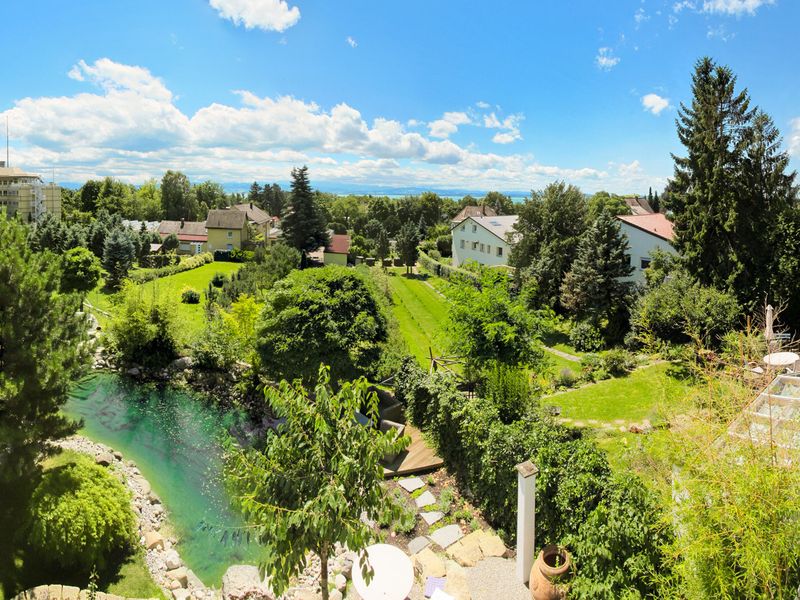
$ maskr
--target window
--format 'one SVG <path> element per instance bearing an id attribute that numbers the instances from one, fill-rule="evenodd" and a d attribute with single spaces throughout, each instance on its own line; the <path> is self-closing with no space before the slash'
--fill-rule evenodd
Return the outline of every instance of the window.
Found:
<path id="1" fill-rule="evenodd" d="M 230 240 L 233 236 L 233 232 L 229 230 L 228 232 L 227 230 L 227 236 Z"/>
<path id="2" fill-rule="evenodd" d="M 480 245 L 480 250 L 481 252 L 485 252 L 485 245 L 486 244 L 482 243 Z"/>
<path id="3" fill-rule="evenodd" d="M 640 261 L 640 266 L 642 270 L 649 268 L 651 262 L 651 258 L 641 258 Z"/>
<path id="4" fill-rule="evenodd" d="M 233 250 L 233 245 L 229 243 L 229 244 L 226 245 L 226 249 L 229 251 Z"/>
<path id="5" fill-rule="evenodd" d="M 474 225 L 473 223 L 472 228 L 472 232 L 475 233 L 477 232 L 477 225 Z"/>
<path id="6" fill-rule="evenodd" d="M 486 250 L 487 253 L 490 254 L 491 254 L 491 245 L 487 245 Z"/>
<path id="7" fill-rule="evenodd" d="M 463 249 L 465 248 L 465 240 L 462 239 L 460 242 L 460 248 Z"/>
<path id="8" fill-rule="evenodd" d="M 462 224 L 460 229 L 461 231 L 465 231 L 465 226 L 466 225 Z"/>
<path id="9" fill-rule="evenodd" d="M 497 255 L 498 257 L 502 257 L 503 255 L 503 248 L 501 247 L 497 247 Z"/>
<path id="10" fill-rule="evenodd" d="M 472 250 L 476 250 L 478 246 L 478 242 L 472 242 Z"/>

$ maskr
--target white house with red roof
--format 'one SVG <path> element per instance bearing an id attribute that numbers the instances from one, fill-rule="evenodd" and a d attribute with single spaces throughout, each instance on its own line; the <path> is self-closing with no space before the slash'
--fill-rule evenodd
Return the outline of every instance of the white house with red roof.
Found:
<path id="1" fill-rule="evenodd" d="M 630 261 L 635 270 L 627 280 L 645 283 L 645 276 L 644 271 L 649 267 L 652 251 L 658 249 L 671 254 L 677 254 L 672 244 L 674 238 L 673 225 L 662 213 L 652 213 L 650 214 L 628 215 L 620 215 L 616 218 L 620 220 L 622 232 L 628 237 Z"/>

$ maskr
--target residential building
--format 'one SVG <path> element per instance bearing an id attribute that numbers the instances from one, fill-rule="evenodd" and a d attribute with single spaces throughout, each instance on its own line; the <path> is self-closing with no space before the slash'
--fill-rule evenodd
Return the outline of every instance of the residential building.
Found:
<path id="1" fill-rule="evenodd" d="M 629 196 L 622 198 L 631 211 L 631 215 L 640 215 L 653 214 L 654 212 L 646 197 Z"/>
<path id="2" fill-rule="evenodd" d="M 325 247 L 323 261 L 325 265 L 334 264 L 346 266 L 350 249 L 351 241 L 350 236 L 346 234 L 334 234 L 330 236 L 330 243 Z"/>
<path id="3" fill-rule="evenodd" d="M 138 232 L 142 230 L 142 226 L 144 225 L 144 229 L 149 232 L 158 232 L 160 221 L 150 221 L 130 220 L 122 219 L 122 225 L 131 229 L 134 231 Z"/>
<path id="4" fill-rule="evenodd" d="M 626 280 L 645 283 L 645 271 L 649 266 L 651 259 L 651 252 L 656 249 L 673 254 L 677 253 L 672 245 L 674 237 L 673 225 L 663 214 L 659 213 L 637 215 L 621 215 L 617 217 L 621 223 L 621 230 L 628 238 L 630 262 L 634 269 L 633 274 Z"/>
<path id="5" fill-rule="evenodd" d="M 451 228 L 454 227 L 469 217 L 487 217 L 496 216 L 496 212 L 491 207 L 483 205 L 478 206 L 465 206 L 451 221 Z"/>
<path id="6" fill-rule="evenodd" d="M 185 221 L 186 220 L 174 221 L 169 221 L 165 220 L 160 223 L 158 227 L 158 232 L 163 241 L 171 234 L 175 234 L 178 238 L 179 242 L 178 253 L 194 255 L 206 251 L 208 239 L 205 222 Z"/>
<path id="7" fill-rule="evenodd" d="M 5 161 L 0 161 L 0 209 L 5 209 L 9 216 L 14 216 L 26 222 L 30 222 L 41 218 L 46 213 L 54 215 L 57 219 L 61 219 L 61 187 L 53 183 L 45 184 L 39 175 L 27 173 L 16 167 L 7 167 Z"/>
<path id="8" fill-rule="evenodd" d="M 515 234 L 514 226 L 518 219 L 517 215 L 505 216 L 471 216 L 452 227 L 452 264 L 457 267 L 471 260 L 487 266 L 507 265 L 510 252 Z"/>
<path id="9" fill-rule="evenodd" d="M 247 216 L 245 212 L 234 209 L 215 209 L 209 211 L 205 225 L 207 232 L 207 247 L 208 251 L 241 249 L 243 244 L 247 242 L 249 238 L 248 231 Z"/>
<path id="10" fill-rule="evenodd" d="M 231 208 L 245 213 L 247 217 L 247 221 L 257 229 L 257 230 L 266 235 L 269 233 L 270 225 L 270 217 L 267 212 L 250 202 L 251 203 L 233 205 Z"/>

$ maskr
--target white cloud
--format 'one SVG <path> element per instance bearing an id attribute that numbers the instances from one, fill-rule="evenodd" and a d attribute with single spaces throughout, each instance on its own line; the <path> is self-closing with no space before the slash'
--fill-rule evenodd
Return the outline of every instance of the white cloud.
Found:
<path id="1" fill-rule="evenodd" d="M 637 10 L 634 15 L 634 19 L 636 23 L 637 29 L 641 23 L 648 21 L 650 18 L 646 13 L 644 9 L 640 7 Z"/>
<path id="2" fill-rule="evenodd" d="M 490 108 L 490 104 L 484 101 L 479 101 L 475 103 L 477 107 L 482 109 L 486 109 Z"/>
<path id="3" fill-rule="evenodd" d="M 695 10 L 696 6 L 695 2 L 688 0 L 677 1 L 673 6 L 673 12 L 678 13 L 685 9 L 691 10 Z"/>
<path id="4" fill-rule="evenodd" d="M 615 67 L 620 62 L 620 58 L 615 56 L 612 48 L 606 47 L 602 47 L 598 49 L 598 53 L 595 58 L 595 61 L 598 67 L 603 70 L 609 70 Z"/>
<path id="5" fill-rule="evenodd" d="M 624 163 L 619 165 L 617 170 L 620 177 L 628 179 L 640 176 L 643 172 L 639 160 L 635 160 L 630 163 L 626 164 Z"/>
<path id="6" fill-rule="evenodd" d="M 429 132 L 432 137 L 441 138 L 447 138 L 458 130 L 458 126 L 472 123 L 471 118 L 464 112 L 446 112 L 441 119 L 436 120 L 429 123 Z"/>
<path id="7" fill-rule="evenodd" d="M 649 93 L 642 97 L 641 100 L 644 109 L 658 116 L 664 110 L 670 106 L 669 99 L 660 96 L 654 93 Z"/>
<path id="8" fill-rule="evenodd" d="M 708 39 L 717 39 L 726 42 L 734 38 L 736 34 L 728 31 L 724 24 L 719 25 L 714 27 L 709 26 L 706 34 Z"/>
<path id="9" fill-rule="evenodd" d="M 746 13 L 750 15 L 755 15 L 757 10 L 762 6 L 770 5 L 774 4 L 774 0 L 704 0 L 703 5 L 703 11 L 709 13 L 717 13 L 740 16 Z"/>
<path id="10" fill-rule="evenodd" d="M 68 74 L 88 89 L 71 96 L 22 98 L 0 117 L 9 116 L 14 132 L 14 163 L 36 172 L 48 173 L 54 167 L 59 181 L 78 182 L 110 175 L 135 184 L 151 177 L 160 177 L 167 168 L 181 169 L 193 180 L 213 179 L 226 182 L 261 180 L 285 181 L 292 166 L 308 163 L 317 182 L 368 182 L 375 185 L 472 188 L 537 189 L 556 179 L 566 179 L 591 192 L 601 188 L 625 190 L 631 187 L 630 170 L 623 181 L 618 170 L 605 170 L 583 165 L 549 165 L 521 153 L 503 154 L 479 151 L 474 143 L 463 145 L 410 130 L 398 120 L 380 117 L 368 122 L 355 107 L 342 103 L 326 109 L 311 101 L 284 96 L 260 97 L 247 90 L 236 91 L 232 102 L 213 102 L 188 115 L 175 106 L 175 97 L 166 84 L 144 67 L 116 63 L 104 58 L 89 64 L 81 60 Z M 494 141 L 501 144 L 519 140 L 522 115 L 499 116 L 494 112 L 479 118 L 467 112 L 445 112 L 441 120 L 456 127 L 469 124 L 495 129 Z M 641 175 L 641 179 L 657 183 L 657 177 Z"/>
<path id="11" fill-rule="evenodd" d="M 352 37 L 351 36 L 347 36 L 346 40 L 345 40 L 348 45 L 353 48 L 356 48 L 358 45 L 357 41 Z"/>
<path id="12" fill-rule="evenodd" d="M 792 128 L 789 138 L 789 153 L 793 156 L 800 157 L 800 117 L 799 117 L 792 120 L 791 124 Z"/>
<path id="13" fill-rule="evenodd" d="M 286 0 L 209 0 L 210 6 L 218 11 L 220 17 L 231 20 L 235 25 L 244 25 L 247 30 L 257 28 L 267 31 L 276 31 L 281 32 L 296 24 L 300 18 L 300 10 L 296 6 L 290 7 Z"/>

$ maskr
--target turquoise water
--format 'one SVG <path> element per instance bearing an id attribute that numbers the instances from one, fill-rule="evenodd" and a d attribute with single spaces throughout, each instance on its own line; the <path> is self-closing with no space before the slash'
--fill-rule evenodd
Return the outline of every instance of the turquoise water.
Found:
<path id="1" fill-rule="evenodd" d="M 129 382 L 113 374 L 98 374 L 82 382 L 73 392 L 64 410 L 71 418 L 84 418 L 85 425 L 81 433 L 92 440 L 109 445 L 134 461 L 162 500 L 179 541 L 178 549 L 184 562 L 207 585 L 220 586 L 222 575 L 230 564 L 258 564 L 259 548 L 239 532 L 243 521 L 231 508 L 221 482 L 221 448 L 218 442 L 219 433 L 237 420 L 238 415 L 223 412 L 197 398 L 168 387 L 160 389 Z"/>

